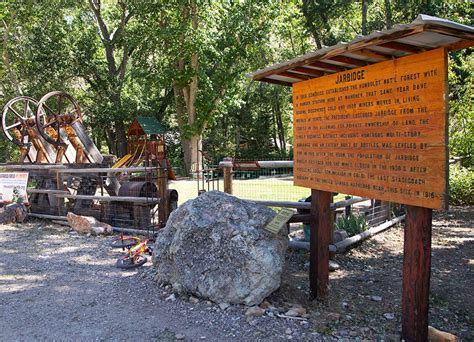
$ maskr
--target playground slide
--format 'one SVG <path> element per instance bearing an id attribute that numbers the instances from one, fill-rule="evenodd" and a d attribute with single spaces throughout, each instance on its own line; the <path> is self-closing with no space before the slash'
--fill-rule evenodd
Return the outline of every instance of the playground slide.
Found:
<path id="1" fill-rule="evenodd" d="M 132 154 L 126 154 L 111 167 L 114 168 L 119 168 L 125 165 L 133 156 Z"/>

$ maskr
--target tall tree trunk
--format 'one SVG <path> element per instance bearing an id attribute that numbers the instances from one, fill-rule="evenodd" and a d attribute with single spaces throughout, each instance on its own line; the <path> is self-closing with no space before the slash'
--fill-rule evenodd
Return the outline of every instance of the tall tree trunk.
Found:
<path id="1" fill-rule="evenodd" d="M 21 88 L 15 71 L 11 64 L 10 58 L 8 53 L 9 37 L 10 28 L 7 23 L 3 20 L 2 21 L 4 27 L 3 42 L 3 52 L 2 56 L 5 67 L 5 68 L 10 76 L 13 87 L 14 88 L 17 95 L 23 95 L 22 89 Z M 14 16 L 13 13 L 12 16 Z"/>
<path id="2" fill-rule="evenodd" d="M 386 21 L 386 27 L 387 29 L 391 29 L 393 24 L 392 23 L 392 12 L 391 7 L 390 0 L 384 0 L 385 15 Z"/>
<path id="3" fill-rule="evenodd" d="M 201 168 L 202 160 L 202 147 L 201 134 L 203 127 L 196 126 L 196 102 L 198 87 L 198 55 L 197 51 L 192 51 L 189 61 L 182 58 L 178 60 L 177 67 L 178 74 L 182 74 L 187 70 L 191 70 L 192 74 L 187 84 L 183 85 L 175 81 L 173 87 L 175 99 L 177 115 L 181 136 L 181 141 L 184 154 L 184 162 L 186 170 L 188 173 L 197 167 Z M 194 32 L 197 34 L 198 24 L 198 17 L 196 0 L 192 0 L 189 8 L 184 6 L 183 11 L 183 18 L 189 18 Z M 180 39 L 183 43 L 186 38 L 183 33 Z"/>
<path id="4" fill-rule="evenodd" d="M 278 138 L 279 142 L 279 146 L 280 152 L 286 153 L 286 147 L 285 134 L 284 127 L 282 119 L 281 107 L 280 106 L 279 91 L 277 88 L 275 91 L 273 110 L 276 123 L 277 133 Z"/>
<path id="5" fill-rule="evenodd" d="M 362 0 L 362 28 L 361 26 L 362 35 L 367 35 L 367 20 L 368 4 L 368 0 Z"/>
<path id="6" fill-rule="evenodd" d="M 308 3 L 309 0 L 303 0 L 302 6 L 302 10 L 304 17 L 305 17 L 307 26 L 315 41 L 317 48 L 320 49 L 322 48 L 322 45 L 319 33 L 316 27 L 314 26 L 313 17 L 310 12 L 309 8 Z"/>
<path id="7" fill-rule="evenodd" d="M 120 21 L 116 29 L 111 32 L 107 26 L 102 15 L 101 2 L 98 0 L 89 0 L 89 5 L 95 15 L 96 23 L 105 52 L 110 82 L 112 93 L 109 93 L 111 99 L 114 104 L 116 110 L 122 110 L 121 95 L 121 91 L 124 83 L 125 75 L 129 59 L 133 51 L 127 44 L 117 45 L 118 40 L 123 36 L 127 25 L 132 15 L 128 10 L 126 2 L 119 0 L 117 3 L 121 10 Z M 115 132 L 115 139 L 114 139 L 107 133 L 108 138 L 109 148 L 112 152 L 120 157 L 127 153 L 127 139 L 123 119 L 120 117 L 112 121 Z M 117 46 L 122 49 L 122 57 L 116 61 Z M 117 144 L 112 144 L 116 140 Z"/>

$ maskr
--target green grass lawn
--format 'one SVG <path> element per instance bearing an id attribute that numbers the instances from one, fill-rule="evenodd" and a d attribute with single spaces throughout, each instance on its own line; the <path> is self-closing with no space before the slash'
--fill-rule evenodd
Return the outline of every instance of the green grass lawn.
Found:
<path id="1" fill-rule="evenodd" d="M 253 200 L 297 201 L 310 196 L 310 189 L 294 186 L 292 178 L 287 177 L 283 178 L 275 178 L 253 179 L 244 180 L 236 179 L 233 180 L 233 195 L 239 198 Z M 181 204 L 190 199 L 197 197 L 198 185 L 196 180 L 180 180 L 178 181 L 171 181 L 169 187 L 178 191 L 179 197 L 178 203 Z M 339 201 L 344 199 L 344 194 L 338 194 L 333 201 Z M 223 181 L 219 181 L 219 190 L 223 192 Z M 199 183 L 199 189 L 203 189 L 202 182 Z M 205 182 L 204 188 L 207 192 L 208 186 Z M 217 190 L 216 182 L 213 188 Z M 209 185 L 209 190 L 212 190 L 212 186 Z"/>

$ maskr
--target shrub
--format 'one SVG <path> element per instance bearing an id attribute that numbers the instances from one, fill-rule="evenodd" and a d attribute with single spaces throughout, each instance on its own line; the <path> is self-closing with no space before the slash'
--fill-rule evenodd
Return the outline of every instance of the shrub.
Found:
<path id="1" fill-rule="evenodd" d="M 366 219 L 364 215 L 350 215 L 347 217 L 339 218 L 336 223 L 336 229 L 343 230 L 347 232 L 349 236 L 353 236 L 362 232 L 366 230 L 368 226 Z"/>
<path id="2" fill-rule="evenodd" d="M 449 201 L 450 205 L 474 205 L 474 170 L 457 165 L 450 165 L 449 184 L 449 189 L 450 197 Z"/>

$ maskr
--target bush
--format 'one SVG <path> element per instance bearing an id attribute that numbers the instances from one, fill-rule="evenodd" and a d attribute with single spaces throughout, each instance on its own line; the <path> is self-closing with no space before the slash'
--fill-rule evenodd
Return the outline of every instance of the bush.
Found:
<path id="1" fill-rule="evenodd" d="M 450 165 L 449 184 L 449 191 L 450 195 L 449 204 L 452 205 L 474 205 L 474 170 L 457 165 Z"/>
<path id="2" fill-rule="evenodd" d="M 353 236 L 362 232 L 366 230 L 368 226 L 366 219 L 364 215 L 350 215 L 347 217 L 339 218 L 336 223 L 336 229 L 341 230 L 345 230 L 349 236 Z"/>

